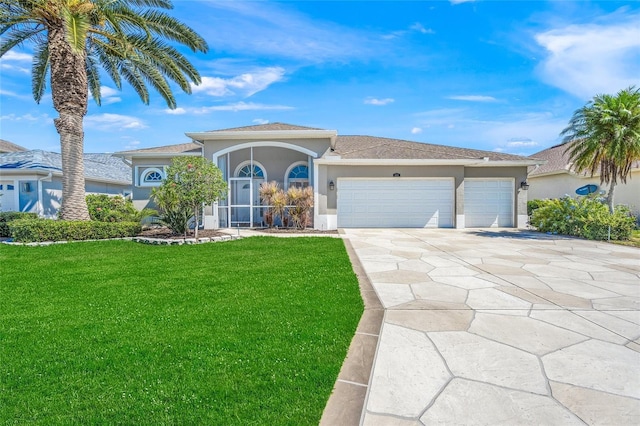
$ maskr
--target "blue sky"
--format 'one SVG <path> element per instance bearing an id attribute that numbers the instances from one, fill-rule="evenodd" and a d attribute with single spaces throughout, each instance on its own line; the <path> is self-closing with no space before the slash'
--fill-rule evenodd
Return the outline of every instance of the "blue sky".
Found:
<path id="1" fill-rule="evenodd" d="M 176 0 L 173 14 L 199 32 L 207 41 L 211 50 L 206 54 L 187 54 L 204 79 L 191 95 L 176 91 L 178 109 L 171 111 L 155 93 L 146 107 L 129 86 L 119 92 L 108 78 L 103 79 L 103 105 L 99 108 L 92 100 L 85 121 L 85 152 L 110 152 L 187 142 L 184 133 L 272 122 L 281 122 L 336 130 L 343 135 L 361 134 L 528 155 L 560 142 L 558 135 L 574 112 L 597 93 L 613 93 L 631 85 L 640 85 L 640 2 L 592 1 L 320 1 L 288 1 L 284 2 Z M 30 67 L 30 45 L 8 52 L 0 62 L 0 137 L 31 149 L 59 150 L 59 139 L 52 122 L 56 115 L 48 94 L 38 106 L 31 96 Z"/>

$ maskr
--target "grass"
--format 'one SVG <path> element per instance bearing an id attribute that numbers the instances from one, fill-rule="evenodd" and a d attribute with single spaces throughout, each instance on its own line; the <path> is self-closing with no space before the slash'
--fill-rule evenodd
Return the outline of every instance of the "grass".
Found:
<path id="1" fill-rule="evenodd" d="M 618 244 L 632 246 L 640 248 L 640 230 L 633 230 L 629 240 L 617 241 L 610 241 Z"/>
<path id="2" fill-rule="evenodd" d="M 81 424 L 128 424 L 295 425 L 318 424 L 363 309 L 357 282 L 340 238 L 286 238 L 255 237 L 232 242 L 189 246 L 152 246 L 123 241 L 87 242 L 38 247 L 0 246 L 0 423 Z"/>

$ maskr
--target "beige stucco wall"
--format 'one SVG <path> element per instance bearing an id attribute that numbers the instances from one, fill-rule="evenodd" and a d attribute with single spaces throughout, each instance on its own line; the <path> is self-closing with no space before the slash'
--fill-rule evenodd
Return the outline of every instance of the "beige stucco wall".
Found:
<path id="1" fill-rule="evenodd" d="M 575 189 L 588 184 L 594 184 L 599 186 L 599 191 L 608 191 L 608 185 L 600 185 L 599 177 L 581 177 L 567 173 L 543 176 L 531 176 L 528 180 L 530 184 L 529 195 L 529 199 L 559 198 L 568 195 L 576 197 Z M 614 200 L 615 204 L 623 204 L 628 206 L 636 213 L 640 213 L 640 170 L 636 170 L 631 173 L 626 184 L 618 183 L 615 188 L 614 193 Z"/>

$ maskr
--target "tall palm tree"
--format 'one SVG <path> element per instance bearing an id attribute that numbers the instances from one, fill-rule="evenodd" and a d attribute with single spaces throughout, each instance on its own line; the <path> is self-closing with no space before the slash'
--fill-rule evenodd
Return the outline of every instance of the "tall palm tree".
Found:
<path id="1" fill-rule="evenodd" d="M 87 112 L 88 94 L 100 105 L 101 76 L 107 75 L 120 90 L 123 79 L 133 87 L 145 104 L 149 103 L 148 85 L 156 90 L 166 101 L 170 108 L 176 108 L 176 103 L 168 80 L 174 81 L 185 93 L 191 93 L 190 82 L 200 83 L 200 75 L 190 62 L 166 41 L 170 41 L 186 46 L 195 52 L 207 52 L 207 43 L 190 28 L 164 12 L 173 7 L 171 0 L 0 0 L 0 57 L 16 46 L 28 43 L 33 44 L 32 89 L 34 99 L 39 103 L 46 89 L 47 74 L 50 78 L 53 105 L 60 116 L 53 121 L 60 136 L 63 174 L 63 189 L 60 215 L 62 219 L 89 220 L 85 198 L 83 151 L 83 119 Z"/>
<path id="2" fill-rule="evenodd" d="M 607 202 L 610 212 L 614 212 L 614 190 L 619 180 L 625 184 L 635 162 L 640 161 L 640 90 L 632 86 L 619 92 L 615 95 L 597 95 L 583 107 L 575 111 L 567 127 L 562 131 L 563 141 L 567 146 L 564 153 L 568 153 L 575 169 L 578 173 L 587 172 L 592 176 L 599 171 L 601 184 L 609 184 L 609 190 L 607 196 Z"/>

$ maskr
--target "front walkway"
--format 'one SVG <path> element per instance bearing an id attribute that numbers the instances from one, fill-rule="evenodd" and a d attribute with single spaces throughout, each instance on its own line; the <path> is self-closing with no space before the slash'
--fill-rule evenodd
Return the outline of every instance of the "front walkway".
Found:
<path id="1" fill-rule="evenodd" d="M 517 231 L 401 230 L 370 230 L 344 230 L 385 309 L 384 320 L 362 421 L 363 425 L 501 424 L 640 424 L 640 249 Z"/>

